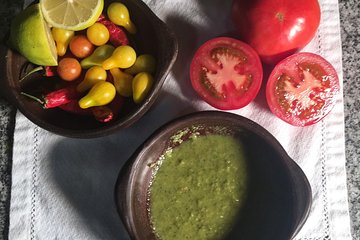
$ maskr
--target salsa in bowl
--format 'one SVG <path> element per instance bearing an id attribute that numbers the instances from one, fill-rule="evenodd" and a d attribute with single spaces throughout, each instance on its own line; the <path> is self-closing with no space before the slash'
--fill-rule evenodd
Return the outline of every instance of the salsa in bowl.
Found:
<path id="1" fill-rule="evenodd" d="M 141 145 L 121 170 L 115 189 L 116 202 L 120 216 L 132 239 L 270 239 L 290 239 L 294 237 L 306 220 L 311 204 L 311 189 L 309 183 L 301 169 L 287 154 L 276 139 L 262 127 L 249 119 L 230 113 L 215 111 L 205 111 L 190 114 L 174 120 L 160 128 Z"/>

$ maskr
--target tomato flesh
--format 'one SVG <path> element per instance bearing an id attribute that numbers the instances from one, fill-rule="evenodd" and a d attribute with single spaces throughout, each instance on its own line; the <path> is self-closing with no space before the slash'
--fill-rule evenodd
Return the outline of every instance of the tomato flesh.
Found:
<path id="1" fill-rule="evenodd" d="M 283 120 L 295 126 L 305 126 L 313 124 L 319 121 L 328 114 L 335 104 L 334 99 L 340 88 L 337 73 L 330 63 L 318 55 L 310 53 L 297 53 L 285 59 L 277 64 L 270 75 L 267 85 L 266 93 L 269 106 L 272 112 Z"/>
<path id="2" fill-rule="evenodd" d="M 208 103 L 214 107 L 219 109 L 226 110 L 238 109 L 243 107 L 250 103 L 256 96 L 261 86 L 262 78 L 262 66 L 259 57 L 253 49 L 248 45 L 236 39 L 225 37 L 220 37 L 209 40 L 200 47 L 195 54 L 191 63 L 190 70 L 190 76 L 192 85 L 195 91 Z"/>

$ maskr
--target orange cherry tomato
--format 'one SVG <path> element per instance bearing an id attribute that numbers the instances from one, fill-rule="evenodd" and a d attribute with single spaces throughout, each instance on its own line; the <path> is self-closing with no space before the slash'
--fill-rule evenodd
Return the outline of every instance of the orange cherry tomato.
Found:
<path id="1" fill-rule="evenodd" d="M 84 58 L 90 56 L 93 51 L 94 51 L 95 47 L 88 39 L 86 36 L 82 35 L 75 35 L 71 40 L 69 46 L 70 50 L 74 56 L 78 57 L 79 58 Z"/>
<path id="2" fill-rule="evenodd" d="M 81 66 L 78 60 L 74 58 L 64 58 L 59 61 L 57 69 L 57 72 L 61 79 L 62 79 L 66 81 L 71 81 L 75 80 L 79 77 L 80 77 L 82 69 L 81 70 Z"/>

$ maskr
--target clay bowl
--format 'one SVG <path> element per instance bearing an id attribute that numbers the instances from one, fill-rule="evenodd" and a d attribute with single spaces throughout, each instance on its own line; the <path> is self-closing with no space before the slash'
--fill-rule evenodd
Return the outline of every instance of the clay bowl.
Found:
<path id="1" fill-rule="evenodd" d="M 248 156 L 248 172 L 249 176 L 248 197 L 241 214 L 236 222 L 232 232 L 223 239 L 279 239 L 284 240 L 293 238 L 302 227 L 308 215 L 312 198 L 311 188 L 307 179 L 300 167 L 291 159 L 279 143 L 268 131 L 249 119 L 230 113 L 214 111 L 206 111 L 189 114 L 174 120 L 159 129 L 142 144 L 124 166 L 119 174 L 115 190 L 115 196 L 118 212 L 129 234 L 132 239 L 156 239 L 150 225 L 148 209 L 148 189 L 152 174 L 151 164 L 157 161 L 171 143 L 170 138 L 179 132 L 192 126 L 199 126 L 206 129 L 227 129 L 236 137 L 241 138 Z"/>
<path id="2" fill-rule="evenodd" d="M 154 83 L 150 92 L 141 104 L 137 105 L 130 101 L 125 104 L 116 120 L 105 124 L 97 121 L 91 117 L 84 117 L 68 113 L 60 109 L 43 109 L 41 105 L 34 101 L 20 94 L 22 92 L 32 92 L 37 91 L 41 88 L 52 87 L 47 85 L 55 84 L 57 80 L 48 81 L 44 81 L 42 76 L 36 75 L 25 80 L 20 83 L 19 80 L 24 71 L 24 67 L 27 61 L 22 56 L 3 45 L 0 48 L 1 59 L 0 68 L 0 73 L 2 78 L 0 82 L 0 95 L 6 98 L 10 103 L 14 105 L 31 121 L 42 128 L 54 133 L 65 136 L 77 138 L 90 138 L 103 136 L 111 134 L 134 123 L 146 113 L 155 101 L 170 70 L 176 58 L 178 49 L 177 41 L 173 32 L 164 22 L 159 19 L 143 1 L 139 0 L 123 0 L 122 2 L 128 7 L 132 20 L 136 25 L 138 30 L 137 34 L 132 39 L 138 54 L 145 53 L 152 54 L 157 59 L 157 67 L 154 76 Z M 113 1 L 105 0 L 105 7 Z"/>

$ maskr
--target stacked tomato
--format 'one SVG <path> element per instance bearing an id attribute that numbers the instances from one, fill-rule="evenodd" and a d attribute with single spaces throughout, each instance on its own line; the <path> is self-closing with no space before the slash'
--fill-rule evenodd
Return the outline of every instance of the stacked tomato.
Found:
<path id="1" fill-rule="evenodd" d="M 85 115 L 92 115 L 101 122 L 107 122 L 114 119 L 126 98 L 131 98 L 135 104 L 141 103 L 149 92 L 154 81 L 152 75 L 155 70 L 155 58 L 149 54 L 142 54 L 138 55 L 130 43 L 128 34 L 136 34 L 137 30 L 129 15 L 127 7 L 119 2 L 113 2 L 94 24 L 82 31 L 73 31 L 52 27 L 51 32 L 56 45 L 59 58 L 58 67 L 47 67 L 46 76 L 56 75 L 62 81 L 61 88 L 47 94 L 40 100 L 45 108 L 58 107 L 69 112 Z M 31 97 L 28 93 L 23 95 Z"/>
<path id="2" fill-rule="evenodd" d="M 274 114 L 283 120 L 295 126 L 305 126 L 313 124 L 319 121 L 328 114 L 334 105 L 334 99 L 339 90 L 339 82 L 337 74 L 332 65 L 321 56 L 311 53 L 298 52 L 313 39 L 319 26 L 321 13 L 319 4 L 317 0 L 305 0 L 300 3 L 292 0 L 279 1 L 275 0 L 259 0 L 255 1 L 241 0 L 233 0 L 232 11 L 232 20 L 240 36 L 241 41 L 237 39 L 226 37 L 215 38 L 203 44 L 196 52 L 190 67 L 190 77 L 194 90 L 207 102 L 214 107 L 223 110 L 241 109 L 255 99 L 262 84 L 263 76 L 267 77 L 266 90 L 266 96 L 269 107 Z M 264 73 L 263 67 L 271 70 L 269 75 Z"/>

